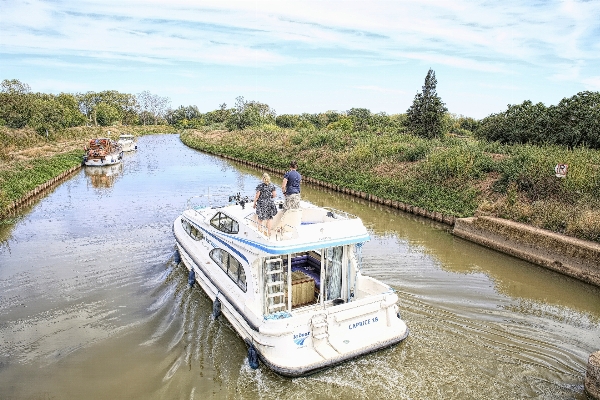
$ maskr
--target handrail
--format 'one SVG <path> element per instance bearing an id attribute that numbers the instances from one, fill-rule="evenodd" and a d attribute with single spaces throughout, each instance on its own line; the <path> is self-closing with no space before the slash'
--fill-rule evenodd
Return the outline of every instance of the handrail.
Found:
<path id="1" fill-rule="evenodd" d="M 209 187 L 207 194 L 198 195 L 190 197 L 187 201 L 186 205 L 187 209 L 192 209 L 197 210 L 201 208 L 208 208 L 223 207 L 231 204 L 235 204 L 236 201 L 239 201 L 239 194 L 234 196 L 230 195 L 229 192 L 221 191 L 214 193 L 210 193 L 210 189 Z M 196 203 L 192 203 L 194 199 L 201 199 Z"/>

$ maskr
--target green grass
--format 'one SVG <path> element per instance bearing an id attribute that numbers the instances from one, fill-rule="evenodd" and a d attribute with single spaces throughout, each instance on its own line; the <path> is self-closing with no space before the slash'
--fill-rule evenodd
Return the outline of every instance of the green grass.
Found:
<path id="1" fill-rule="evenodd" d="M 69 152 L 45 158 L 41 158 L 12 163 L 8 168 L 4 168 L 0 170 L 0 214 L 4 214 L 11 203 L 20 199 L 27 193 L 34 189 L 39 185 L 44 183 L 54 178 L 69 169 L 80 164 L 82 159 L 82 150 L 75 150 Z"/>
<path id="2" fill-rule="evenodd" d="M 211 153 L 223 154 L 284 170 L 291 159 L 298 160 L 300 173 L 311 177 L 385 198 L 460 217 L 472 216 L 478 213 L 498 216 L 586 239 L 600 241 L 600 151 L 583 148 L 571 149 L 555 146 L 509 145 L 453 137 L 429 140 L 405 134 L 377 134 L 365 132 L 347 132 L 331 130 L 298 130 L 280 129 L 231 131 L 203 129 L 181 133 L 181 140 L 188 146 Z M 568 176 L 563 179 L 554 176 L 554 166 L 559 163 L 569 164 Z"/>

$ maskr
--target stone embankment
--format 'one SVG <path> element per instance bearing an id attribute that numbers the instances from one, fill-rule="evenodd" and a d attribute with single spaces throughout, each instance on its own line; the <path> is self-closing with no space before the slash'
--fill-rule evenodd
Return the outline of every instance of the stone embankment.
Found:
<path id="1" fill-rule="evenodd" d="M 34 198 L 38 195 L 45 191 L 55 187 L 59 184 L 64 180 L 72 175 L 77 171 L 81 170 L 81 165 L 77 165 L 65 171 L 59 175 L 44 183 L 39 185 L 16 201 L 12 202 L 3 213 L 5 215 L 9 215 L 10 213 L 27 204 Z"/>
<path id="2" fill-rule="evenodd" d="M 468 218 L 456 219 L 453 231 L 455 235 L 485 246 L 522 259 L 600 287 L 600 243 L 582 240 L 512 221 L 491 217 L 483 216 Z"/>

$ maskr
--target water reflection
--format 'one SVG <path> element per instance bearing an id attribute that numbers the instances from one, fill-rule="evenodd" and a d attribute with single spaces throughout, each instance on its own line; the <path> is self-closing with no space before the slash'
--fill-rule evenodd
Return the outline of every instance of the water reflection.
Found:
<path id="1" fill-rule="evenodd" d="M 116 181 L 121 174 L 123 170 L 123 163 L 119 163 L 108 166 L 102 166 L 84 167 L 83 169 L 91 184 L 95 188 L 109 188 L 113 187 Z"/>

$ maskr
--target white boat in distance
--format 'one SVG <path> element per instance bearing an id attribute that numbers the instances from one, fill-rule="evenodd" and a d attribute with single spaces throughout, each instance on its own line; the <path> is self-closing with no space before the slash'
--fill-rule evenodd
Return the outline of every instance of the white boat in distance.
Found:
<path id="1" fill-rule="evenodd" d="M 128 152 L 133 151 L 137 149 L 137 147 L 134 136 L 130 134 L 122 134 L 117 141 L 117 143 L 121 145 L 122 149 L 124 152 Z"/>
<path id="2" fill-rule="evenodd" d="M 226 197 L 219 207 L 212 205 L 211 196 L 192 198 L 203 200 L 201 206 L 193 206 L 189 200 L 186 210 L 174 221 L 173 230 L 181 259 L 189 271 L 190 286 L 196 280 L 213 302 L 213 317 L 218 317 L 222 313 L 248 345 L 248 361 L 252 368 L 258 367 L 258 359 L 279 374 L 292 377 L 310 374 L 339 363 L 398 343 L 408 336 L 408 327 L 399 315 L 396 292 L 390 286 L 360 273 L 361 247 L 370 237 L 360 218 L 344 212 L 301 201 L 299 209 L 283 211 L 278 200 L 279 212 L 274 218 L 271 238 L 260 232 L 254 209 L 239 195 Z"/>
<path id="3" fill-rule="evenodd" d="M 83 163 L 87 166 L 104 166 L 116 164 L 122 162 L 123 153 L 122 148 L 118 143 L 111 139 L 107 138 L 97 138 L 95 139 L 91 139 L 85 149 L 85 154 L 83 158 Z"/>

